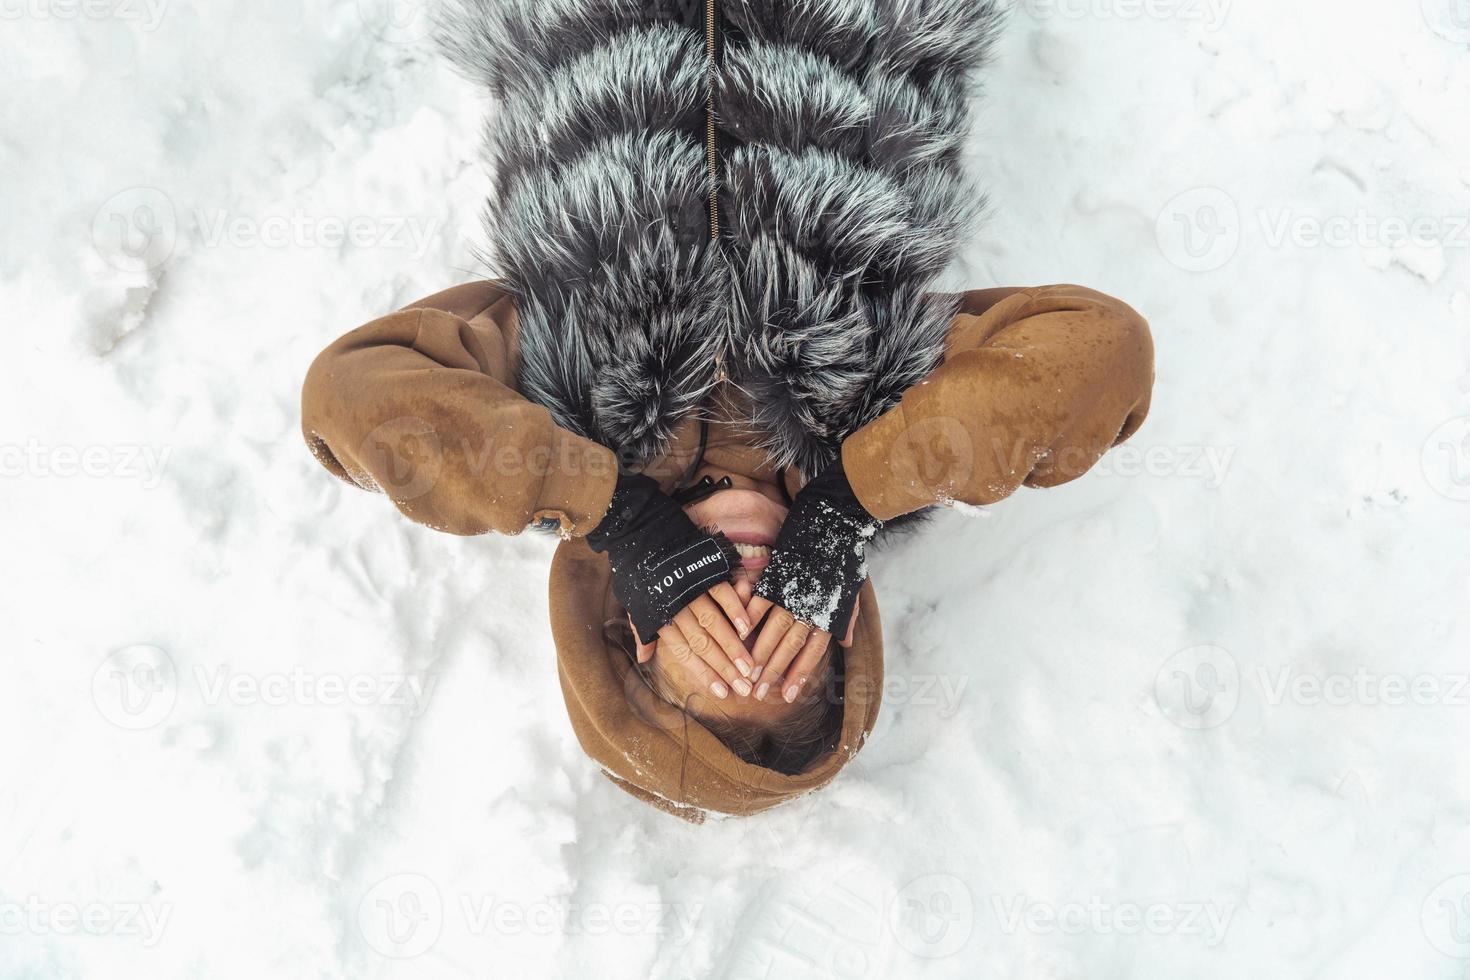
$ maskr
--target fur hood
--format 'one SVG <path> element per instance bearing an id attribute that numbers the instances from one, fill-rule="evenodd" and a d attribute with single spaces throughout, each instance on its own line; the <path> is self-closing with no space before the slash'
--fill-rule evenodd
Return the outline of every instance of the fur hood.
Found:
<path id="1" fill-rule="evenodd" d="M 495 267 L 518 296 L 522 390 L 567 428 L 611 447 L 630 465 L 662 453 L 676 425 L 699 414 L 715 384 L 727 379 L 747 394 L 753 437 L 777 464 L 814 473 L 831 460 L 844 438 L 882 413 L 937 365 L 954 308 L 928 286 L 949 261 L 980 204 L 961 171 L 972 71 L 982 60 L 1001 18 L 998 0 L 450 0 L 441 25 L 441 41 L 458 65 L 487 86 L 499 105 L 487 128 L 488 157 L 496 176 L 486 215 Z"/>

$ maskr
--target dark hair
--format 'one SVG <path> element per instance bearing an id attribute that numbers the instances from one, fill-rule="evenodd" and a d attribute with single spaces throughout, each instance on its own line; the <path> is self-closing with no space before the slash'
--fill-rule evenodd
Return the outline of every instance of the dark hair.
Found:
<path id="1" fill-rule="evenodd" d="M 688 706 L 692 698 L 678 700 L 666 675 L 655 666 L 656 661 L 638 665 L 631 631 L 624 620 L 607 624 L 604 633 L 628 654 L 640 679 L 657 697 L 681 711 L 686 719 L 705 727 L 741 760 L 788 776 L 803 773 L 818 759 L 836 749 L 840 741 L 844 714 L 843 678 L 845 670 L 845 652 L 834 642 L 793 712 L 768 725 L 730 717 L 721 710 L 719 701 L 699 695 L 701 704 L 710 706 L 696 715 Z"/>

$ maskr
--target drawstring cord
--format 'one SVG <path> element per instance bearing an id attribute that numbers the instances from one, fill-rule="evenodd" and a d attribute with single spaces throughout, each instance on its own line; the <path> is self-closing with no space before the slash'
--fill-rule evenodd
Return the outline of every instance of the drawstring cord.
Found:
<path id="1" fill-rule="evenodd" d="M 700 422 L 700 435 L 698 447 L 693 460 L 681 476 L 670 496 L 683 507 L 731 487 L 733 483 L 728 475 L 716 481 L 707 476 L 696 483 L 691 483 L 695 474 L 701 468 L 708 445 L 709 433 L 709 422 L 703 418 Z M 782 466 L 775 471 L 776 481 L 786 505 L 790 508 L 794 501 L 788 489 L 786 477 L 788 467 Z"/>

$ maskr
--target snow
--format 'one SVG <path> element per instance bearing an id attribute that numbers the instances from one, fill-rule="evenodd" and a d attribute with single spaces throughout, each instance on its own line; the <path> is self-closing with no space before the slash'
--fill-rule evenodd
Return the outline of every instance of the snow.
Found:
<path id="1" fill-rule="evenodd" d="M 379 498 L 335 483 L 297 435 L 298 386 L 313 354 L 345 329 L 477 272 L 480 101 L 423 46 L 424 11 L 403 0 L 247 4 L 238 0 L 16 0 L 1 7 L 0 288 L 10 350 L 3 359 L 0 622 L 9 666 L 0 701 L 0 977 L 578 977 L 1453 978 L 1470 971 L 1470 791 L 1466 520 L 1470 513 L 1470 128 L 1470 18 L 1458 0 L 1363 5 L 1321 0 L 1020 0 L 972 141 L 994 215 L 954 276 L 955 286 L 1078 281 L 1126 298 L 1153 322 L 1159 369 L 1152 417 L 1129 448 L 1077 483 L 1004 501 L 979 522 L 953 512 L 872 559 L 888 645 L 887 704 L 869 744 L 832 787 L 763 816 L 688 826 L 623 795 L 581 755 L 566 720 L 553 668 L 544 585 L 551 538 L 458 539 L 409 524 Z"/>

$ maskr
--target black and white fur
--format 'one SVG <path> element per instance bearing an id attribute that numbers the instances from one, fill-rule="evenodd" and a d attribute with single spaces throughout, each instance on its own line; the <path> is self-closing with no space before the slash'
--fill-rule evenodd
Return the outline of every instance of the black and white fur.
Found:
<path id="1" fill-rule="evenodd" d="M 706 62 L 703 3 L 686 0 L 452 0 L 442 23 L 442 42 L 458 64 L 489 87 L 499 104 L 486 133 L 496 186 L 487 213 L 494 263 L 519 298 L 522 391 L 569 428 L 611 446 L 630 464 L 660 453 L 677 424 L 700 412 L 722 366 L 749 398 L 751 431 L 776 464 L 815 473 L 831 460 L 844 438 L 885 411 L 938 364 L 954 304 L 928 290 L 966 232 L 979 204 L 960 168 L 973 69 L 982 61 L 1001 20 L 999 0 L 717 0 L 726 41 L 713 83 L 721 141 L 720 184 L 721 240 L 710 242 L 704 125 L 711 80 Z"/>

